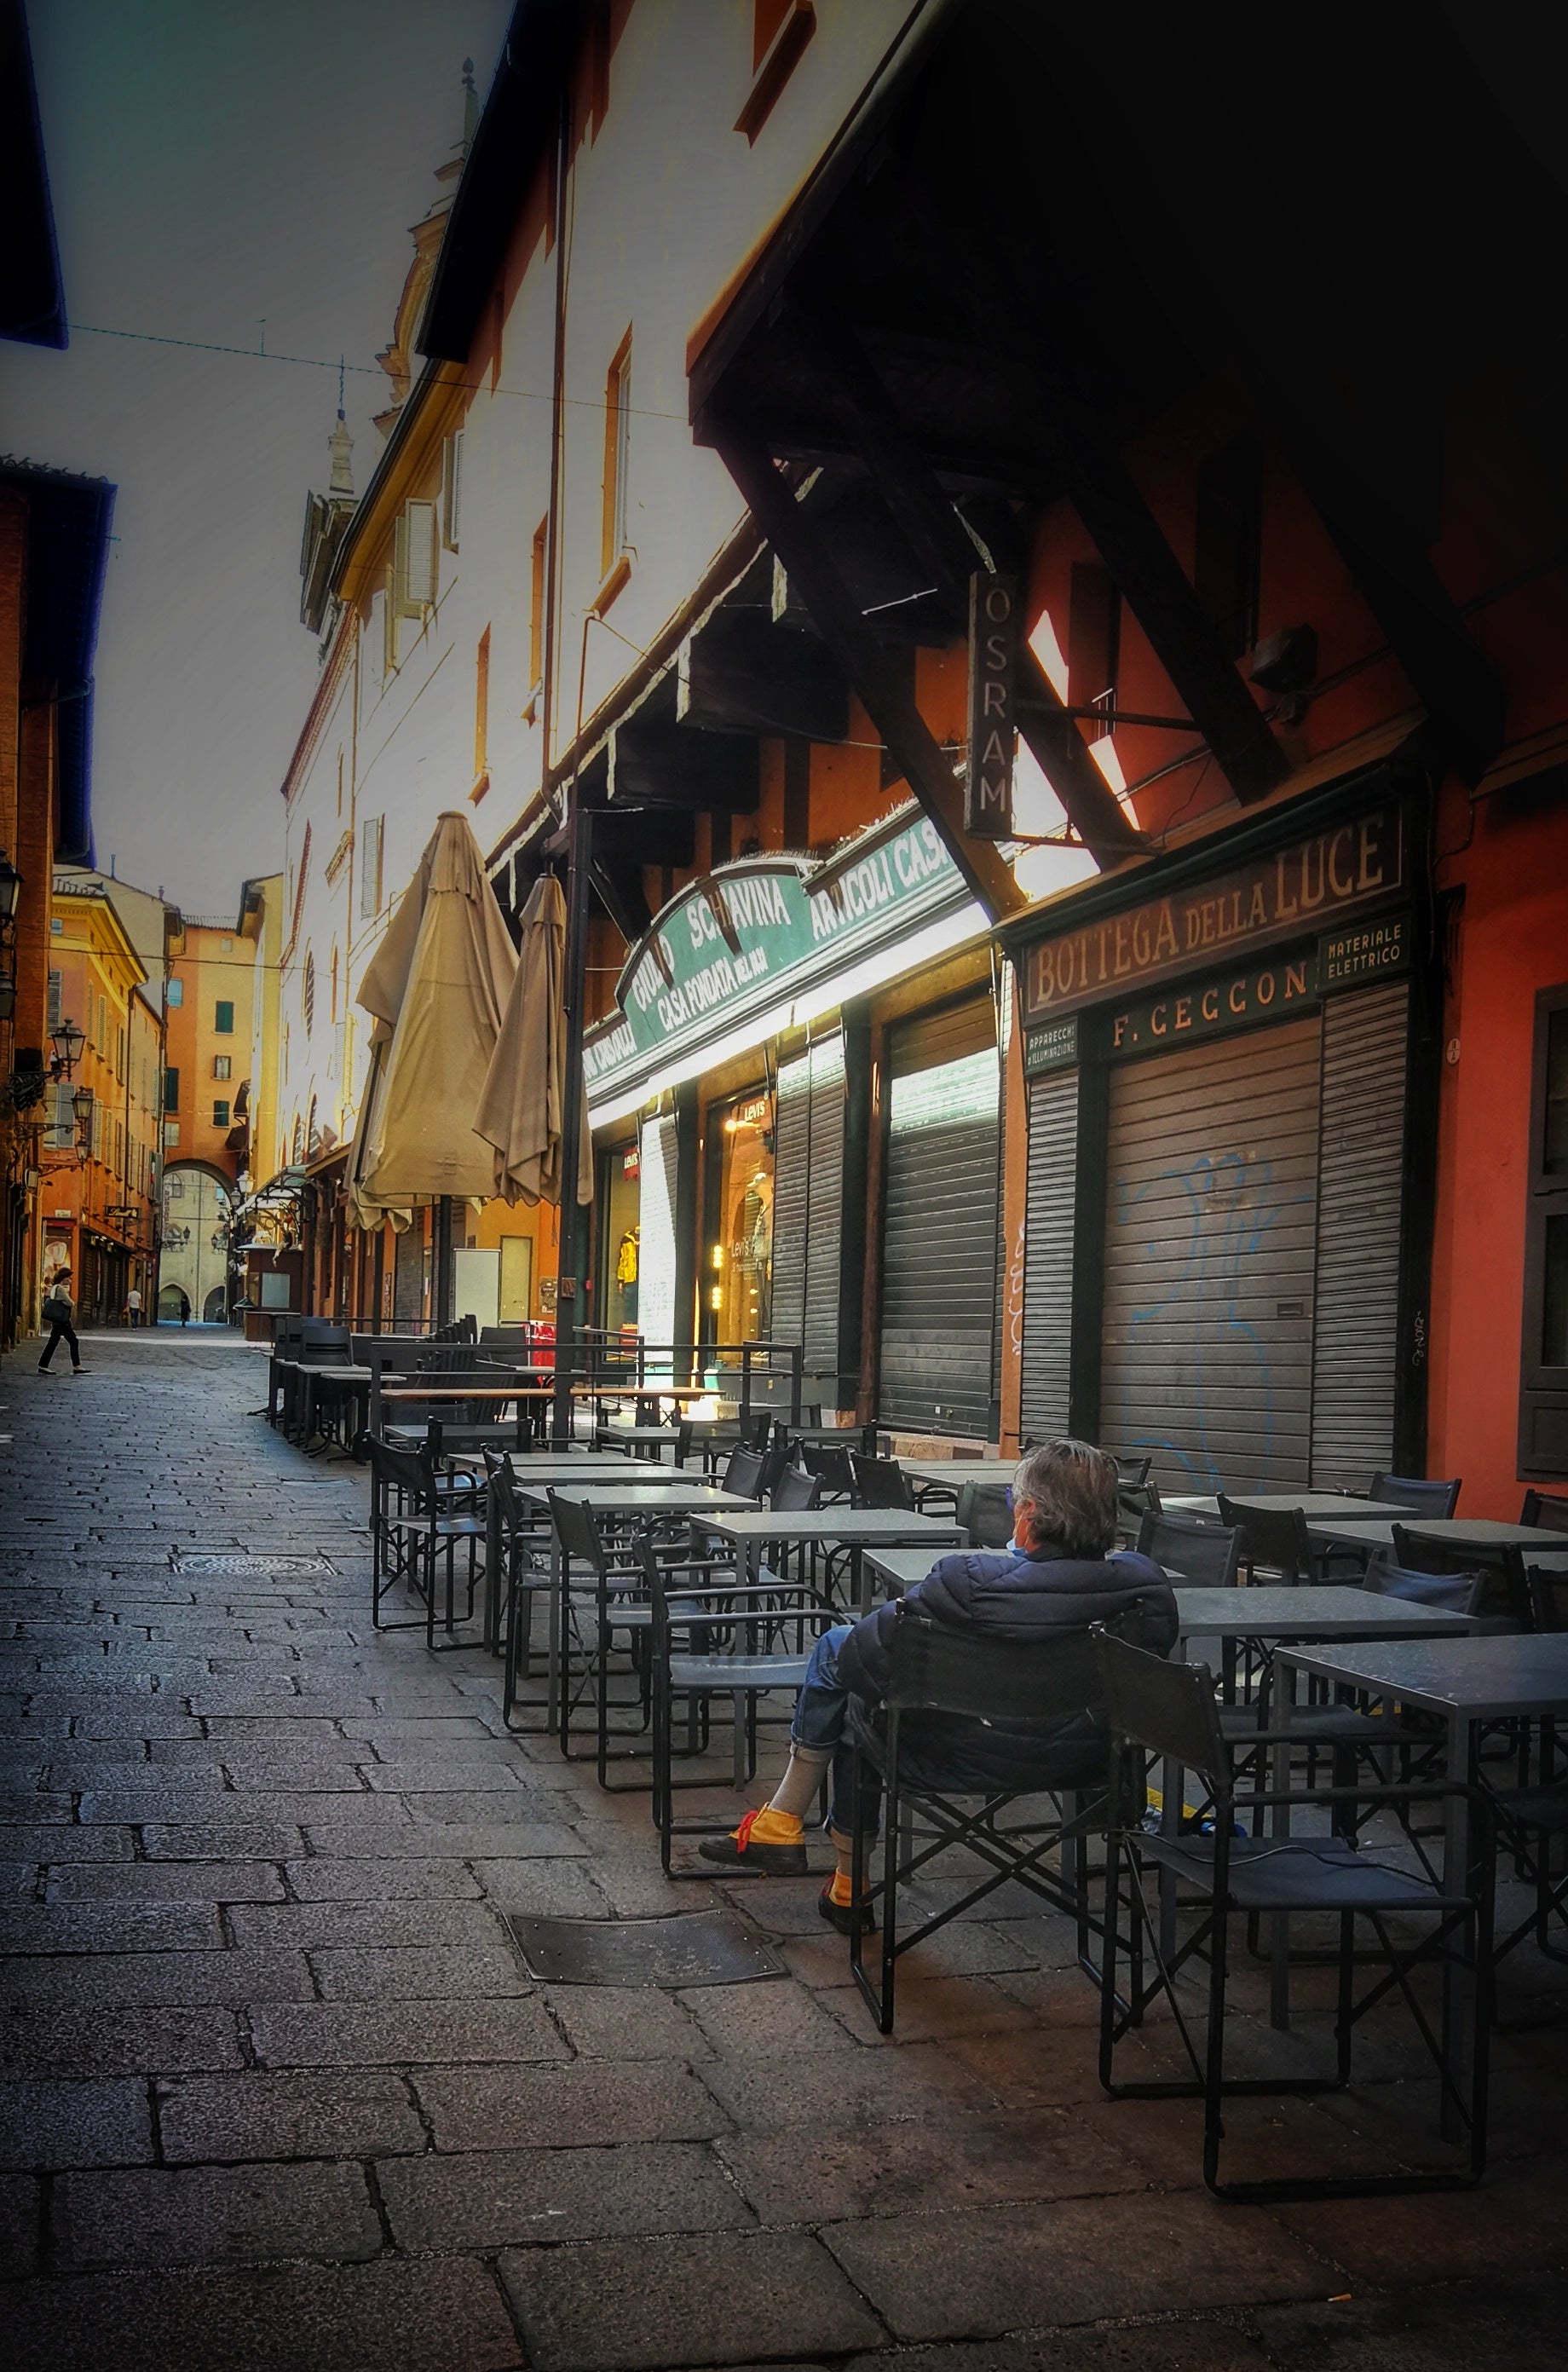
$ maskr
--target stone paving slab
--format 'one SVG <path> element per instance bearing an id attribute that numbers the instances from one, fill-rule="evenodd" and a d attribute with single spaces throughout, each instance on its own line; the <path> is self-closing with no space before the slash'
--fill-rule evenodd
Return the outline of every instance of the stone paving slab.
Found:
<path id="1" fill-rule="evenodd" d="M 377 1634 L 367 1621 L 364 1475 L 340 1460 L 307 1465 L 254 1416 L 263 1367 L 252 1354 L 149 1341 L 118 1345 L 87 1399 L 63 1502 L 29 1508 L 60 1393 L 14 1367 L 4 1379 L 23 1455 L 0 1475 L 0 1558 L 18 1561 L 0 1597 L 0 2178 L 8 2372 L 1508 2372 L 1556 2361 L 1568 2319 L 1568 2032 L 1499 2041 L 1494 2174 L 1476 2196 L 1263 2210 L 1220 2207 L 1203 2193 L 1191 2105 L 1104 2101 L 1094 2072 L 1094 1994 L 1077 1972 L 1072 1927 L 1009 1884 L 903 1962 L 897 2038 L 877 2037 L 816 1907 L 818 1879 L 704 1888 L 776 1940 L 791 1973 L 765 1986 L 676 1990 L 531 1985 L 500 1915 L 653 1916 L 694 1907 L 660 1875 L 644 1794 L 606 1796 L 547 1739 L 505 1734 L 495 1667 L 475 1648 L 432 1662 L 417 1632 Z M 1237 2103 L 1226 2118 L 1237 2170 L 1376 2169 L 1432 2138 L 1403 2013 L 1368 2021 L 1364 2079 L 1343 2099 Z M 269 1555 L 326 1550 L 337 1576 L 175 1575 L 169 1546 Z M 1237 2064 L 1269 2056 L 1263 1973 L 1237 1967 Z M 1511 2002 L 1555 2017 L 1566 1989 L 1528 1950 L 1513 1963 Z M 1321 2050 L 1324 1983 L 1304 1971 L 1290 2059 Z M 913 1916 L 947 1907 L 957 1880 L 934 1872 L 911 1894 Z M 1169 2060 L 1158 2018 L 1131 2051 L 1146 2071 Z"/>

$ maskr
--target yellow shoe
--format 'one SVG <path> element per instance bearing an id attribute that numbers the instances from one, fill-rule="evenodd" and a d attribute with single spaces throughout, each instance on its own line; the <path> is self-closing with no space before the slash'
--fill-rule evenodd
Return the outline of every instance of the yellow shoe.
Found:
<path id="1" fill-rule="evenodd" d="M 803 1876 L 807 1865 L 802 1820 L 764 1808 L 747 1814 L 737 1830 L 725 1837 L 705 1839 L 699 1845 L 700 1855 L 711 1862 L 745 1868 L 761 1874 Z"/>

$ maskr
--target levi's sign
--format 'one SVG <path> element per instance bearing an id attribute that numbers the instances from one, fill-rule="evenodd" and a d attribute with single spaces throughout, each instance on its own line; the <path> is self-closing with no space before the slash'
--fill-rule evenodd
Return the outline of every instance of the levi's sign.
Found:
<path id="1" fill-rule="evenodd" d="M 1215 961 L 1227 948 L 1242 954 L 1249 948 L 1321 929 L 1346 910 L 1390 896 L 1403 885 L 1402 818 L 1391 802 L 1347 823 L 1332 827 L 1195 887 L 1156 898 L 1030 948 L 1025 969 L 1025 1017 L 1031 1020 Z"/>
<path id="2" fill-rule="evenodd" d="M 808 869 L 803 860 L 784 856 L 734 864 L 690 885 L 662 911 L 622 970 L 616 994 L 620 1013 L 587 1035 L 584 1052 L 590 1090 L 603 1093 L 652 1067 L 648 1058 L 729 1033 L 750 1015 L 770 1012 L 809 986 L 968 903 L 968 889 L 930 820 L 906 811 L 890 824 L 878 827 L 831 866 Z"/>
<path id="3" fill-rule="evenodd" d="M 1016 732 L 1014 704 L 1017 639 L 1018 586 L 1012 576 L 976 572 L 970 578 L 969 645 L 970 680 L 969 727 L 964 827 L 969 836 L 994 841 L 1010 840 L 1013 830 L 1013 788 Z"/>

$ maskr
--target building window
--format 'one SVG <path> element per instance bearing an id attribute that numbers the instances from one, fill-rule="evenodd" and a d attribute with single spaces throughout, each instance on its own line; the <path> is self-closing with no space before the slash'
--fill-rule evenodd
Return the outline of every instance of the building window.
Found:
<path id="1" fill-rule="evenodd" d="M 166 1121 L 164 1127 L 164 1142 L 167 1148 L 178 1148 L 180 1144 L 180 1123 L 174 1121 Z"/>
<path id="2" fill-rule="evenodd" d="M 1529 1143 L 1519 1433 L 1519 1471 L 1531 1477 L 1560 1477 L 1568 1473 L 1568 982 L 1540 992 L 1537 998 Z"/>
<path id="3" fill-rule="evenodd" d="M 1256 645 L 1259 631 L 1262 464 L 1260 447 L 1250 437 L 1240 439 L 1210 459 L 1201 469 L 1198 482 L 1193 580 L 1201 606 L 1214 624 L 1227 657 L 1239 660 Z"/>
<path id="4" fill-rule="evenodd" d="M 464 432 L 460 428 L 444 441 L 441 502 L 441 534 L 444 546 L 454 552 L 459 548 L 461 475 Z"/>
<path id="5" fill-rule="evenodd" d="M 180 1109 L 180 1070 L 176 1067 L 166 1068 L 164 1075 L 164 1087 L 163 1108 L 166 1113 L 177 1113 Z"/>
<path id="6" fill-rule="evenodd" d="M 609 367 L 605 396 L 605 444 L 601 538 L 601 599 L 622 580 L 627 552 L 629 434 L 632 350 L 632 333 L 629 328 Z"/>
<path id="7" fill-rule="evenodd" d="M 63 975 L 60 971 L 52 969 L 48 973 L 47 1002 L 47 1028 L 51 1036 L 61 1028 L 63 1016 Z"/>
<path id="8" fill-rule="evenodd" d="M 183 982 L 179 976 L 173 976 L 168 981 L 167 993 L 168 1002 L 170 1006 L 180 1007 L 183 1004 Z"/>
<path id="9" fill-rule="evenodd" d="M 232 1001 L 217 1000 L 215 1004 L 215 1029 L 217 1034 L 232 1034 L 234 1029 L 234 1005 Z"/>
<path id="10" fill-rule="evenodd" d="M 313 1033 L 316 980 L 313 951 L 307 951 L 303 973 L 302 1002 L 303 1017 L 308 1037 Z"/>
<path id="11" fill-rule="evenodd" d="M 752 80 L 735 129 L 754 141 L 815 29 L 813 0 L 752 0 Z"/>
<path id="12" fill-rule="evenodd" d="M 362 919 L 372 919 L 379 913 L 381 901 L 381 876 L 384 816 L 366 817 L 361 826 L 360 880 L 360 914 Z"/>
<path id="13" fill-rule="evenodd" d="M 487 742 L 491 640 L 491 630 L 488 624 L 479 640 L 476 652 L 474 755 L 473 772 L 475 787 L 485 782 L 487 772 Z"/>
<path id="14" fill-rule="evenodd" d="M 395 523 L 391 612 L 394 621 L 406 617 L 422 621 L 436 599 L 436 505 L 429 501 L 410 501 Z"/>
<path id="15" fill-rule="evenodd" d="M 1087 719 L 1085 728 L 1090 740 L 1101 739 L 1113 729 L 1109 715 L 1114 709 L 1119 675 L 1121 606 L 1119 591 L 1106 568 L 1097 562 L 1073 564 L 1071 574 L 1068 666 L 1068 703 L 1075 709 L 1091 709 L 1108 715 L 1105 724 Z"/>
<path id="16" fill-rule="evenodd" d="M 532 539 L 530 564 L 529 665 L 530 701 L 542 691 L 545 627 L 548 518 L 540 520 Z"/>
<path id="17" fill-rule="evenodd" d="M 64 935 L 64 918 L 57 916 L 52 916 L 50 920 L 50 932 L 54 935 Z"/>
<path id="18" fill-rule="evenodd" d="M 227 1081 L 231 1076 L 231 1064 L 232 1059 L 229 1055 L 224 1054 L 214 1057 L 213 1076 L 215 1080 Z"/>
<path id="19" fill-rule="evenodd" d="M 212 1107 L 213 1116 L 212 1125 L 215 1129 L 227 1129 L 230 1124 L 230 1106 L 227 1100 L 215 1099 Z"/>

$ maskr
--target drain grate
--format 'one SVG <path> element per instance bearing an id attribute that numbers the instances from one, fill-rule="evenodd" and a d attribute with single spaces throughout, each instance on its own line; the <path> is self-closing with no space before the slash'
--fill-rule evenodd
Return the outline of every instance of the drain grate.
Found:
<path id="1" fill-rule="evenodd" d="M 179 1575 L 260 1575 L 286 1576 L 335 1575 L 337 1568 L 325 1555 L 260 1555 L 234 1552 L 189 1552 L 175 1549 L 168 1553 L 171 1569 Z"/>
<path id="2" fill-rule="evenodd" d="M 691 1914 L 610 1921 L 579 1920 L 511 1914 L 505 1919 L 533 1978 L 563 1984 L 690 1987 L 738 1983 L 787 1975 L 787 1969 L 750 1926 L 731 1912 L 711 1911 Z"/>

